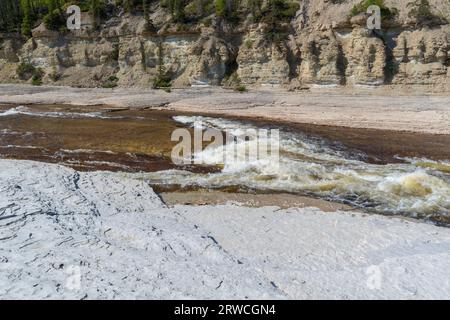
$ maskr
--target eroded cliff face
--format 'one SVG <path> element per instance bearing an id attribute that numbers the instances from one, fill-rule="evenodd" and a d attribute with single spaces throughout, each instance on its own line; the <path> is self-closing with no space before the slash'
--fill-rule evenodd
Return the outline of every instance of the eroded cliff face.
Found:
<path id="1" fill-rule="evenodd" d="M 233 26 L 218 20 L 207 26 L 198 25 L 188 31 L 165 27 L 153 32 L 145 32 L 143 17 L 134 15 L 126 15 L 107 21 L 100 31 L 89 30 L 89 19 L 85 16 L 85 28 L 74 33 L 60 34 L 46 30 L 43 24 L 33 30 L 33 37 L 28 39 L 15 35 L 0 35 L 0 82 L 32 82 L 31 77 L 18 77 L 17 68 L 23 61 L 43 70 L 42 84 L 67 85 L 85 87 L 112 86 L 152 86 L 153 80 L 163 72 L 172 81 L 172 85 L 178 87 L 201 85 L 230 85 L 241 84 L 249 86 L 271 85 L 298 88 L 314 85 L 428 85 L 448 90 L 450 86 L 450 24 L 443 24 L 430 27 L 420 27 L 408 15 L 407 0 L 385 2 L 399 9 L 398 17 L 384 26 L 380 33 L 366 29 L 366 17 L 360 16 L 349 19 L 349 12 L 353 5 L 360 1 L 303 0 L 295 18 L 291 22 L 288 33 L 281 38 L 275 40 L 268 37 L 266 25 L 252 24 L 249 19 Z M 434 0 L 430 2 L 440 15 L 450 16 L 450 4 L 445 0 Z M 169 17 L 160 10 L 151 17 L 156 21 L 169 21 Z"/>

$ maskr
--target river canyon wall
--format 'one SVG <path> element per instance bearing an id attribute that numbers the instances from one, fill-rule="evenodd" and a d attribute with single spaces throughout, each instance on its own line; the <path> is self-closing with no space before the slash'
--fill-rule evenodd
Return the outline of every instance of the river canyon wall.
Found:
<path id="1" fill-rule="evenodd" d="M 84 12 L 82 30 L 60 33 L 48 30 L 42 24 L 33 29 L 33 37 L 25 38 L 17 34 L 0 34 L 0 83 L 29 83 L 33 81 L 31 75 L 19 75 L 17 69 L 20 64 L 27 63 L 41 71 L 42 84 L 84 87 L 99 87 L 130 86 L 151 87 L 155 78 L 163 74 L 169 78 L 173 87 L 183 87 L 209 85 L 218 86 L 277 86 L 295 89 L 302 89 L 314 86 L 340 86 L 423 85 L 448 91 L 450 86 L 450 26 L 448 22 L 435 25 L 419 25 L 408 13 L 408 0 L 384 1 L 387 5 L 397 8 L 399 13 L 394 20 L 384 22 L 380 31 L 369 30 L 366 26 L 367 15 L 361 14 L 350 18 L 349 11 L 360 1 L 324 0 L 302 0 L 295 16 L 290 22 L 286 36 L 275 40 L 268 37 L 264 23 L 253 24 L 248 18 L 233 24 L 213 17 L 208 23 L 201 23 L 187 27 L 170 23 L 170 17 L 163 8 L 155 7 L 150 17 L 157 28 L 150 33 L 145 27 L 145 19 L 138 13 L 123 13 L 116 17 L 105 20 L 100 29 L 95 30 L 91 27 L 89 15 Z M 450 16 L 450 3 L 446 0 L 433 0 L 429 2 L 435 15 L 445 18 Z"/>

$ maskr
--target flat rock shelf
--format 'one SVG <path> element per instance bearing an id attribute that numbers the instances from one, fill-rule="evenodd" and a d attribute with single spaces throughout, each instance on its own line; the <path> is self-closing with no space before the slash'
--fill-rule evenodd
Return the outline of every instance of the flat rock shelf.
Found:
<path id="1" fill-rule="evenodd" d="M 121 173 L 101 172 L 79 172 L 59 165 L 17 160 L 0 160 L 0 298 L 73 298 L 78 299 L 161 298 L 245 298 L 256 299 L 271 298 L 282 299 L 293 298 L 320 299 L 382 298 L 417 299 L 450 298 L 450 270 L 450 229 L 402 219 L 352 212 L 324 212 L 316 208 L 282 209 L 275 207 L 248 208 L 237 205 L 193 206 L 177 205 L 167 208 L 146 183 L 125 176 Z"/>

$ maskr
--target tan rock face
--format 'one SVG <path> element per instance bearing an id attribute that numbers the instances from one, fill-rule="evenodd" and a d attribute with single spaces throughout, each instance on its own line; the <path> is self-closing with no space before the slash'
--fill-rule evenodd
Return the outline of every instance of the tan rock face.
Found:
<path id="1" fill-rule="evenodd" d="M 0 61 L 2 60 L 5 62 L 9 62 L 13 63 L 15 62 L 19 62 L 19 57 L 17 53 L 18 47 L 19 49 L 22 44 L 21 44 L 19 39 L 2 39 L 0 36 Z"/>
<path id="2" fill-rule="evenodd" d="M 268 40 L 266 35 L 261 28 L 256 28 L 251 30 L 244 36 L 242 45 L 240 46 L 238 55 L 236 61 L 239 67 L 237 73 L 243 83 L 252 85 L 257 84 L 285 84 L 288 82 L 290 69 L 287 59 L 288 49 L 285 42 L 274 43 Z"/>
<path id="3" fill-rule="evenodd" d="M 93 39 L 81 39 L 77 38 L 73 39 L 63 37 L 49 38 L 33 38 L 27 41 L 19 51 L 20 59 L 42 69 L 46 73 L 42 82 L 52 84 L 56 82 L 63 85 L 69 85 L 86 87 L 97 86 L 101 86 L 105 79 L 114 74 L 117 68 L 117 45 L 113 42 L 103 39 L 97 41 Z"/>
<path id="4" fill-rule="evenodd" d="M 275 41 L 268 38 L 267 26 L 250 24 L 247 19 L 233 29 L 230 24 L 214 23 L 209 27 L 203 27 L 199 24 L 193 25 L 191 29 L 180 29 L 173 25 L 151 32 L 145 28 L 145 22 L 141 16 L 125 15 L 108 20 L 101 31 L 91 29 L 88 15 L 84 18 L 83 30 L 63 35 L 48 31 L 43 25 L 33 30 L 33 39 L 0 35 L 0 82 L 20 81 L 14 71 L 21 62 L 28 62 L 44 71 L 43 83 L 48 84 L 96 87 L 106 85 L 112 77 L 117 85 L 151 87 L 154 79 L 162 73 L 172 79 L 173 86 L 210 85 L 221 85 L 230 83 L 231 78 L 249 86 L 257 86 L 269 84 L 296 87 L 306 85 L 381 85 L 385 84 L 406 85 L 421 84 L 445 87 L 449 85 L 450 47 L 450 24 L 430 28 L 416 26 L 408 13 L 410 9 L 406 4 L 411 0 L 385 1 L 388 6 L 400 9 L 395 21 L 381 31 L 374 32 L 365 28 L 366 15 L 362 14 L 350 19 L 349 12 L 359 0 L 340 1 L 336 0 L 301 1 L 302 3 L 285 34 Z M 434 14 L 444 16 L 450 12 L 450 4 L 445 0 L 431 0 Z M 168 26 L 171 17 L 160 8 L 151 16 L 155 24 Z"/>
<path id="5" fill-rule="evenodd" d="M 20 60 L 18 52 L 19 48 L 24 44 L 19 38 L 13 37 L 10 35 L 4 35 L 0 34 L 0 83 L 16 82 L 20 81 L 16 73 L 17 66 Z"/>
<path id="6" fill-rule="evenodd" d="M 393 79 L 393 83 L 398 84 L 441 84 L 448 81 L 448 73 L 450 46 L 450 26 L 444 26 L 439 28 L 431 30 L 427 29 L 423 30 L 407 31 L 402 32 L 396 39 L 396 46 L 393 52 L 395 60 L 397 64 L 397 71 Z"/>
<path id="7" fill-rule="evenodd" d="M 220 85 L 227 74 L 228 68 L 232 67 L 229 64 L 236 59 L 236 50 L 233 46 L 217 36 L 213 34 L 205 34 L 189 49 L 189 57 L 196 57 L 188 66 L 183 74 L 183 79 L 185 84 L 195 85 L 199 84 Z"/>
<path id="8" fill-rule="evenodd" d="M 327 32 L 317 32 L 310 35 L 302 41 L 301 50 L 301 58 L 302 60 L 298 74 L 301 82 L 307 84 L 338 85 L 344 82 L 343 66 L 341 65 L 342 61 L 342 50 L 341 45 L 338 41 L 335 34 L 330 30 Z"/>
<path id="9" fill-rule="evenodd" d="M 130 38 L 128 37 L 122 37 L 124 38 L 119 38 L 118 49 L 119 47 L 117 61 L 119 69 L 116 76 L 120 79 L 118 84 L 125 86 L 131 83 L 138 85 L 150 85 L 150 80 L 146 73 L 145 62 L 145 42 L 139 37 Z"/>
<path id="10" fill-rule="evenodd" d="M 369 37 L 370 31 L 363 29 L 354 29 L 349 39 L 344 44 L 344 54 L 346 61 L 346 65 L 345 75 L 347 84 L 355 85 L 359 84 L 364 85 L 380 85 L 384 83 L 385 79 L 385 72 L 386 60 L 385 47 L 382 40 L 376 37 Z"/>

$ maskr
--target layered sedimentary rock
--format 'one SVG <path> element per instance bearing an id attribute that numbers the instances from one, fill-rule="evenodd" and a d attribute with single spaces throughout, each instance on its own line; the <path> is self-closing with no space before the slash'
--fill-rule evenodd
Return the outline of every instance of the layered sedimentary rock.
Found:
<path id="1" fill-rule="evenodd" d="M 333 31 L 327 30 L 329 31 L 313 33 L 303 40 L 301 46 L 301 65 L 298 73 L 300 78 L 303 83 L 312 84 L 323 84 L 325 85 L 334 84 L 338 85 L 343 83 L 345 76 L 342 47 Z"/>
<path id="2" fill-rule="evenodd" d="M 220 35 L 215 34 L 213 30 L 206 28 L 203 33 L 198 39 L 192 38 L 190 43 L 187 44 L 186 49 L 187 54 L 185 64 L 180 65 L 180 71 L 176 83 L 180 85 L 203 85 L 207 84 L 216 85 L 220 85 L 222 81 L 226 76 L 228 71 L 232 67 L 231 65 L 236 59 L 237 49 L 231 44 L 220 38 Z M 169 60 L 168 63 L 170 66 L 173 62 Z M 190 62 L 191 57 L 196 57 Z"/>
<path id="3" fill-rule="evenodd" d="M 403 84 L 433 84 L 437 85 L 443 83 L 450 84 L 449 72 L 450 46 L 450 27 L 446 26 L 439 29 L 432 30 L 428 29 L 424 30 L 404 31 L 396 39 L 397 44 L 393 51 L 397 69 L 392 83 Z"/>
<path id="4" fill-rule="evenodd" d="M 274 39 L 267 34 L 268 27 L 262 23 L 254 24 L 248 19 L 241 20 L 237 27 L 216 19 L 210 25 L 198 24 L 187 29 L 179 26 L 169 26 L 170 15 L 159 9 L 152 17 L 154 24 L 164 26 L 150 32 L 146 30 L 144 17 L 129 14 L 113 18 L 105 22 L 100 31 L 91 31 L 88 17 L 81 31 L 62 34 L 47 30 L 43 24 L 33 30 L 33 37 L 27 39 L 18 35 L 0 34 L 0 82 L 33 82 L 31 77 L 18 77 L 17 68 L 21 63 L 30 64 L 42 71 L 42 83 L 47 84 L 89 87 L 104 86 L 151 86 L 156 78 L 162 75 L 170 79 L 173 86 L 182 87 L 196 85 L 233 85 L 237 83 L 250 86 L 268 85 L 279 85 L 295 87 L 314 85 L 430 85 L 446 89 L 450 81 L 450 27 L 448 23 L 422 27 L 408 15 L 410 0 L 386 1 L 387 5 L 398 8 L 399 12 L 396 20 L 385 22 L 381 31 L 367 30 L 365 23 L 367 17 L 362 14 L 350 19 L 349 12 L 357 0 L 341 1 L 326 0 L 312 1 L 301 1 L 300 8 L 284 34 Z M 444 17 L 450 15 L 450 4 L 443 0 L 431 0 L 435 13 Z"/>
<path id="5" fill-rule="evenodd" d="M 386 59 L 385 48 L 382 40 L 376 37 L 372 37 L 368 36 L 369 31 L 362 29 L 354 29 L 348 40 L 344 44 L 344 55 L 347 62 L 345 74 L 348 84 L 365 84 L 369 85 L 374 84 L 376 85 L 383 84 L 385 80 L 385 73 Z"/>
<path id="6" fill-rule="evenodd" d="M 283 42 L 276 42 L 268 40 L 262 29 L 257 27 L 252 29 L 244 36 L 242 44 L 239 49 L 239 53 L 237 57 L 237 63 L 239 67 L 237 73 L 240 79 L 247 84 L 286 84 L 289 79 L 289 65 L 287 57 L 288 51 L 286 44 Z"/>

